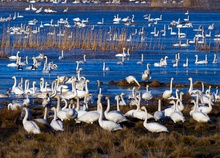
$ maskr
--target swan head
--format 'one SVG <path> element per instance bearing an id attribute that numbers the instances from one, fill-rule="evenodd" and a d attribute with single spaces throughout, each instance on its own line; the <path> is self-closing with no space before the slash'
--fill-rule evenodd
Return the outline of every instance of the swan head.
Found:
<path id="1" fill-rule="evenodd" d="M 12 106 L 12 103 L 9 103 L 7 107 L 8 107 L 8 110 L 10 110 Z"/>
<path id="2" fill-rule="evenodd" d="M 196 104 L 195 100 L 191 100 L 190 103 Z"/>
<path id="3" fill-rule="evenodd" d="M 51 110 L 56 111 L 56 108 L 54 107 L 52 107 Z"/>
<path id="4" fill-rule="evenodd" d="M 175 104 L 175 102 L 176 101 L 172 100 L 168 103 L 171 104 Z"/>
<path id="5" fill-rule="evenodd" d="M 119 95 L 116 95 L 115 98 L 115 100 L 119 100 Z"/>
<path id="6" fill-rule="evenodd" d="M 147 111 L 146 107 L 144 106 L 142 106 L 141 109 L 145 111 Z"/>

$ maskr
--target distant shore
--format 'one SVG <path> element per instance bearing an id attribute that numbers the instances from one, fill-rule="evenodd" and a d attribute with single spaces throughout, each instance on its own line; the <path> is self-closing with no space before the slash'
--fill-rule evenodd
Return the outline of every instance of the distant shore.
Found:
<path id="1" fill-rule="evenodd" d="M 202 6 L 184 7 L 180 6 L 168 7 L 167 6 L 161 7 L 151 7 L 150 5 L 144 4 L 138 4 L 123 2 L 120 4 L 106 4 L 103 2 L 99 4 L 82 4 L 84 3 L 74 4 L 70 3 L 64 4 L 55 4 L 47 2 L 39 2 L 34 4 L 35 6 L 44 8 L 49 7 L 53 9 L 57 9 L 60 10 L 64 9 L 68 6 L 69 9 L 74 10 L 122 10 L 166 10 L 210 10 L 219 10 L 220 8 L 220 6 L 212 6 L 206 7 Z M 0 7 L 9 7 L 12 9 L 19 9 L 23 10 L 24 8 L 25 7 L 29 5 L 31 3 L 23 2 L 2 2 L 1 4 L 0 2 Z"/>

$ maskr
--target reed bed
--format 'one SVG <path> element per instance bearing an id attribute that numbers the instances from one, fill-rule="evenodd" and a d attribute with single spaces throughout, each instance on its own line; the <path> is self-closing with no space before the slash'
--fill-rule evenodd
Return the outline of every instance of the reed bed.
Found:
<path id="1" fill-rule="evenodd" d="M 105 28 L 97 28 L 93 30 L 91 27 L 80 28 L 76 27 L 70 28 L 59 27 L 60 28 L 51 27 L 48 29 L 42 29 L 37 32 L 30 27 L 27 34 L 18 34 L 10 35 L 4 28 L 2 35 L 1 43 L 0 48 L 0 57 L 7 57 L 11 49 L 36 49 L 41 51 L 46 50 L 53 48 L 63 50 L 67 50 L 80 49 L 84 51 L 109 52 L 120 52 L 124 47 L 128 47 L 132 49 L 141 50 L 159 50 L 170 49 L 174 46 L 165 44 L 165 40 L 163 37 L 153 38 L 145 35 L 147 39 L 141 40 L 139 35 L 132 36 L 132 41 L 128 40 L 129 36 L 131 36 L 131 30 L 127 30 L 126 28 L 112 28 L 111 33 L 109 33 L 109 30 Z M 198 51 L 219 51 L 219 43 L 217 40 L 214 44 L 208 43 L 200 44 L 196 43 L 194 48 Z"/>

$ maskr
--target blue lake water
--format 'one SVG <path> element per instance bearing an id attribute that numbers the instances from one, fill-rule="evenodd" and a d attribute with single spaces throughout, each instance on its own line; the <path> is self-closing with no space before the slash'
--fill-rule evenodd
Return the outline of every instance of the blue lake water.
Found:
<path id="1" fill-rule="evenodd" d="M 186 34 L 186 38 L 180 38 L 176 35 L 171 35 L 168 26 L 173 20 L 183 22 L 187 16 L 184 10 L 160 11 L 151 10 L 141 11 L 80 11 L 70 10 L 66 13 L 63 13 L 63 10 L 57 10 L 57 13 L 53 13 L 49 14 L 44 12 L 37 14 L 32 11 L 18 10 L 7 8 L 0 8 L 0 17 L 6 17 L 10 15 L 13 17 L 15 12 L 19 12 L 25 18 L 17 18 L 9 22 L 0 22 L 0 32 L 2 33 L 3 28 L 16 26 L 27 25 L 29 20 L 37 19 L 39 21 L 33 26 L 29 26 L 34 28 L 39 26 L 42 20 L 42 24 L 49 23 L 53 18 L 54 25 L 60 18 L 67 19 L 71 27 L 70 30 L 74 30 L 74 23 L 73 18 L 79 17 L 81 20 L 88 18 L 88 23 L 86 23 L 86 28 L 90 28 L 94 27 L 95 30 L 102 29 L 110 30 L 110 27 L 117 29 L 125 28 L 130 32 L 127 34 L 132 34 L 137 29 L 138 32 L 143 32 L 144 41 L 140 41 L 141 37 L 138 33 L 131 38 L 136 42 L 145 44 L 149 46 L 151 42 L 155 45 L 158 45 L 157 41 L 166 46 L 164 49 L 152 48 L 130 50 L 130 56 L 125 59 L 124 65 L 117 65 L 116 62 L 121 60 L 114 55 L 118 52 L 98 52 L 75 50 L 65 51 L 64 59 L 58 61 L 58 57 L 62 51 L 54 49 L 40 52 L 38 50 L 24 49 L 19 50 L 23 62 L 26 56 L 29 56 L 29 63 L 32 63 L 31 57 L 42 53 L 48 56 L 48 62 L 52 61 L 58 65 L 58 69 L 53 71 L 49 74 L 42 74 L 43 65 L 34 71 L 24 69 L 20 71 L 15 68 L 7 67 L 7 64 L 14 62 L 8 59 L 0 59 L 0 92 L 6 93 L 7 89 L 12 87 L 13 83 L 12 75 L 15 75 L 19 82 L 21 78 L 38 81 L 36 85 L 39 87 L 40 78 L 43 77 L 50 83 L 58 76 L 69 76 L 76 75 L 76 60 L 83 60 L 83 55 L 86 54 L 87 64 L 79 64 L 82 69 L 81 75 L 90 80 L 89 85 L 89 89 L 91 93 L 97 91 L 97 85 L 96 81 L 99 80 L 104 83 L 103 87 L 107 88 L 106 94 L 111 95 L 119 94 L 123 91 L 128 94 L 132 91 L 122 87 L 107 84 L 110 80 L 119 81 L 130 75 L 135 76 L 140 82 L 142 73 L 146 68 L 146 64 L 150 62 L 151 76 L 151 80 L 157 80 L 160 82 L 169 82 L 172 76 L 174 79 L 174 83 L 180 83 L 189 84 L 188 78 L 192 77 L 194 81 L 202 81 L 208 84 L 219 84 L 220 72 L 219 63 L 220 65 L 220 57 L 219 52 L 213 51 L 203 51 L 195 49 L 195 44 L 191 43 L 186 47 L 173 47 L 173 43 L 186 43 L 187 39 L 191 41 L 196 34 L 200 34 L 203 32 L 192 30 L 198 28 L 202 25 L 204 32 L 204 41 L 212 47 L 219 42 L 214 41 L 215 35 L 220 34 L 220 11 L 189 11 L 189 22 L 191 22 L 193 27 L 187 28 L 181 28 L 181 32 Z M 122 19 L 128 16 L 131 18 L 134 14 L 134 22 L 127 26 L 122 22 L 118 24 L 113 24 L 113 18 L 118 14 Z M 169 64 L 165 67 L 154 67 L 154 63 L 165 57 L 168 56 L 167 63 Z M 206 54 L 208 58 L 208 64 L 200 65 L 195 65 L 195 54 L 198 54 L 200 60 L 204 60 Z M 180 61 L 178 67 L 173 67 L 173 62 L 176 53 L 180 53 Z M 151 18 L 159 18 L 162 14 L 162 20 L 158 20 L 156 24 L 144 18 L 144 15 L 150 15 Z M 162 87 L 151 90 L 153 94 L 160 95 L 166 87 Z M 104 61 L 111 71 L 103 72 L 102 67 Z M 141 54 L 145 54 L 143 64 L 136 64 L 141 58 Z M 184 64 L 187 56 L 189 60 L 189 67 L 183 67 L 183 62 Z M 160 31 L 157 37 L 151 34 L 155 29 Z M 217 64 L 212 63 L 214 54 L 217 54 Z M 162 31 L 166 24 L 166 36 L 162 36 Z M 214 23 L 214 29 L 208 31 L 208 26 Z M 9 55 L 15 55 L 18 49 L 10 51 Z M 100 25 L 96 24 L 104 18 L 104 24 Z M 173 31 L 177 33 L 178 29 L 173 26 Z M 49 31 L 49 27 L 44 26 L 44 30 Z M 211 31 L 211 37 L 205 36 Z M 145 91 L 145 87 L 141 87 L 141 90 Z M 200 42 L 203 39 L 199 38 Z"/>

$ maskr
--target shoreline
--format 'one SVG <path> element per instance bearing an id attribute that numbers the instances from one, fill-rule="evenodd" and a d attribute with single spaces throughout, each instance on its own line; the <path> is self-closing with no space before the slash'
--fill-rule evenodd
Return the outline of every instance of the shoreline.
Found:
<path id="1" fill-rule="evenodd" d="M 122 11 L 131 10 L 175 10 L 211 10 L 219 10 L 220 8 L 220 6 L 215 7 L 211 6 L 207 7 L 199 6 L 185 7 L 179 6 L 181 7 L 176 6 L 170 7 L 171 6 L 157 7 L 152 7 L 148 5 L 144 5 L 140 4 L 141 5 L 135 4 L 123 4 L 123 1 L 122 4 L 88 4 L 90 5 L 84 4 L 70 4 L 72 3 L 67 4 L 55 5 L 52 3 L 44 2 L 42 3 L 40 2 L 38 3 L 33 4 L 38 7 L 49 7 L 52 9 L 65 9 L 67 6 L 69 10 L 70 9 L 79 11 L 80 10 L 100 10 L 118 10 Z M 24 9 L 24 6 L 26 6 L 30 5 L 30 3 L 24 2 L 15 2 L 17 3 L 9 2 L 2 2 L 0 5 L 0 7 L 9 7 L 15 9 Z"/>

